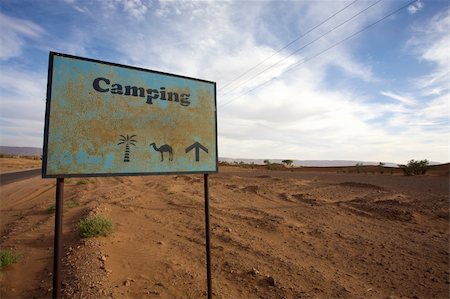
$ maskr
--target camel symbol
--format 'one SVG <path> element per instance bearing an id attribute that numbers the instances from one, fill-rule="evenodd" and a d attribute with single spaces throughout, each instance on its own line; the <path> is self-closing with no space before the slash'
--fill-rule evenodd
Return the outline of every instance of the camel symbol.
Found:
<path id="1" fill-rule="evenodd" d="M 153 149 L 161 153 L 161 161 L 164 161 L 164 157 L 163 154 L 164 152 L 168 152 L 169 154 L 169 161 L 173 161 L 173 151 L 172 147 L 167 144 L 165 144 L 161 146 L 158 148 L 155 143 L 151 143 L 150 146 L 153 146 Z"/>

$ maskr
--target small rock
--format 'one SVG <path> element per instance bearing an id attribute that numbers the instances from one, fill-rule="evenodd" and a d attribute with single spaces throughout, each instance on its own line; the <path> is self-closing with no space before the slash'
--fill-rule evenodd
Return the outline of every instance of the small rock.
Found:
<path id="1" fill-rule="evenodd" d="M 164 245 L 164 242 L 162 241 L 158 241 L 157 244 L 162 245 Z"/>
<path id="2" fill-rule="evenodd" d="M 276 284 L 276 280 L 272 277 L 273 276 L 267 275 L 266 280 L 270 286 L 274 286 L 275 287 L 277 283 Z"/>
<path id="3" fill-rule="evenodd" d="M 131 281 L 127 279 L 127 280 L 124 281 L 123 285 L 129 287 L 131 285 Z"/>
<path id="4" fill-rule="evenodd" d="M 102 255 L 99 259 L 102 261 L 106 261 L 106 256 Z"/>
<path id="5" fill-rule="evenodd" d="M 226 228 L 226 230 L 229 234 L 230 233 L 232 232 L 231 228 Z"/>
<path id="6" fill-rule="evenodd" d="M 251 271 L 250 270 L 250 274 L 255 276 L 259 274 L 260 273 L 257 269 L 253 267 Z"/>

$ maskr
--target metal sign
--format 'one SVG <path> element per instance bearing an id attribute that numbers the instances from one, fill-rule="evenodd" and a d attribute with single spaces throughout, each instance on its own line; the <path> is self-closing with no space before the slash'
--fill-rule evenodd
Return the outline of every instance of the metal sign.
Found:
<path id="1" fill-rule="evenodd" d="M 52 52 L 49 59 L 49 67 L 44 142 L 44 151 L 42 177 L 67 177 L 185 173 L 217 173 L 218 155 L 217 146 L 216 84 L 212 82 L 128 66 Z"/>

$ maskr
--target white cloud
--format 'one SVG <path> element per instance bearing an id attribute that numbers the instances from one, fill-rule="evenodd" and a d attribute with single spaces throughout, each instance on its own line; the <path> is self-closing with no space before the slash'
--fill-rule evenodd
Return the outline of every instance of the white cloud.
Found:
<path id="1" fill-rule="evenodd" d="M 121 3 L 125 12 L 136 18 L 142 18 L 146 13 L 148 8 L 148 4 L 144 3 L 147 1 L 137 0 L 122 0 Z"/>
<path id="2" fill-rule="evenodd" d="M 419 11 L 424 7 L 424 5 L 422 1 L 419 0 L 409 6 L 408 7 L 407 9 L 410 14 L 415 14 Z"/>
<path id="3" fill-rule="evenodd" d="M 45 74 L 35 73 L 20 69 L 7 67 L 2 69 L 0 73 L 0 118 L 1 138 L 0 143 L 3 145 L 34 146 L 41 147 L 42 143 L 45 105 L 46 79 Z"/>
<path id="4" fill-rule="evenodd" d="M 43 143 L 43 134 L 44 124 L 42 121 L 38 121 L 18 119 L 6 119 L 0 116 L 0 144 L 3 145 L 24 146 L 27 147 L 31 146 L 34 147 L 42 147 Z"/>
<path id="5" fill-rule="evenodd" d="M 22 50 L 26 43 L 26 39 L 29 38 L 35 39 L 46 33 L 43 28 L 33 22 L 12 17 L 4 14 L 0 11 L 0 60 L 6 60 L 11 58 L 20 56 L 22 54 Z"/>
<path id="6" fill-rule="evenodd" d="M 408 105 L 415 105 L 416 103 L 417 102 L 408 95 L 407 96 L 392 92 L 388 91 L 381 91 L 380 93 L 385 96 L 391 98 L 400 102 L 403 104 Z"/>
<path id="7" fill-rule="evenodd" d="M 450 9 L 447 10 L 433 17 L 427 24 L 414 28 L 414 34 L 407 44 L 407 49 L 418 56 L 420 60 L 433 63 L 435 66 L 434 70 L 428 74 L 416 79 L 415 81 L 418 87 L 423 89 L 422 93 L 431 94 L 449 92 L 450 83 L 448 79 L 450 72 L 450 34 L 448 30 L 450 27 Z"/>
<path id="8" fill-rule="evenodd" d="M 431 69 L 427 74 L 417 77 L 411 81 L 415 83 L 412 87 L 416 94 L 420 94 L 424 96 L 418 106 L 414 109 L 410 110 L 408 114 L 398 115 L 397 121 L 402 122 L 406 122 L 412 127 L 411 130 L 430 145 L 430 148 L 438 149 L 445 153 L 447 151 L 446 161 L 449 161 L 448 150 L 443 147 L 448 146 L 450 119 L 449 120 L 450 110 L 450 34 L 448 30 L 450 26 L 450 8 L 431 18 L 429 22 L 414 28 L 414 36 L 408 41 L 406 49 L 417 55 L 418 61 L 430 63 Z M 441 139 L 440 144 L 435 140 L 439 138 Z"/>

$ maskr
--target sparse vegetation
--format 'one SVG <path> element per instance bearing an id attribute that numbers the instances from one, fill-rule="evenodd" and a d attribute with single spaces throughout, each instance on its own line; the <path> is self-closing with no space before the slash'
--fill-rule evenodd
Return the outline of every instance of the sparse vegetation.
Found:
<path id="1" fill-rule="evenodd" d="M 4 269 L 7 266 L 17 262 L 19 258 L 19 256 L 13 252 L 9 250 L 0 250 L 0 270 Z"/>
<path id="2" fill-rule="evenodd" d="M 403 171 L 405 175 L 409 176 L 416 175 L 424 175 L 428 169 L 429 167 L 429 162 L 427 159 L 421 160 L 420 161 L 412 159 L 405 165 L 398 165 Z"/>
<path id="3" fill-rule="evenodd" d="M 38 160 L 42 160 L 42 156 L 36 155 L 22 155 L 24 156 L 11 154 L 0 153 L 0 158 L 11 158 L 18 159 L 22 158 L 23 159 Z"/>
<path id="4" fill-rule="evenodd" d="M 48 207 L 46 211 L 47 211 L 47 213 L 51 214 L 55 213 L 56 209 L 56 204 L 52 203 L 54 204 L 52 204 Z"/>
<path id="5" fill-rule="evenodd" d="M 71 208 L 78 207 L 80 205 L 79 201 L 75 200 L 68 200 L 64 202 L 64 208 Z M 47 208 L 47 212 L 50 214 L 54 214 L 56 210 L 56 204 L 54 203 Z"/>
<path id="6" fill-rule="evenodd" d="M 264 160 L 264 164 L 268 165 L 267 166 L 267 169 L 271 170 L 275 170 L 277 168 L 269 161 L 271 160 Z"/>
<path id="7" fill-rule="evenodd" d="M 293 164 L 293 160 L 282 160 L 282 163 L 289 167 L 290 166 Z"/>
<path id="8" fill-rule="evenodd" d="M 67 208 L 71 208 L 78 207 L 80 204 L 80 202 L 76 200 L 68 200 L 64 203 L 64 207 Z"/>
<path id="9" fill-rule="evenodd" d="M 96 217 L 91 217 L 84 219 L 80 221 L 77 227 L 80 235 L 83 238 L 95 237 L 100 236 L 107 236 L 111 234 L 113 230 L 113 226 L 111 220 L 105 218 L 100 216 L 94 216 Z"/>
<path id="10" fill-rule="evenodd" d="M 76 185 L 80 185 L 89 184 L 90 182 L 90 180 L 88 179 L 82 179 L 78 181 L 77 181 Z"/>
<path id="11" fill-rule="evenodd" d="M 380 174 L 383 174 L 384 173 L 384 169 L 385 163 L 383 162 L 379 162 L 378 166 Z"/>

